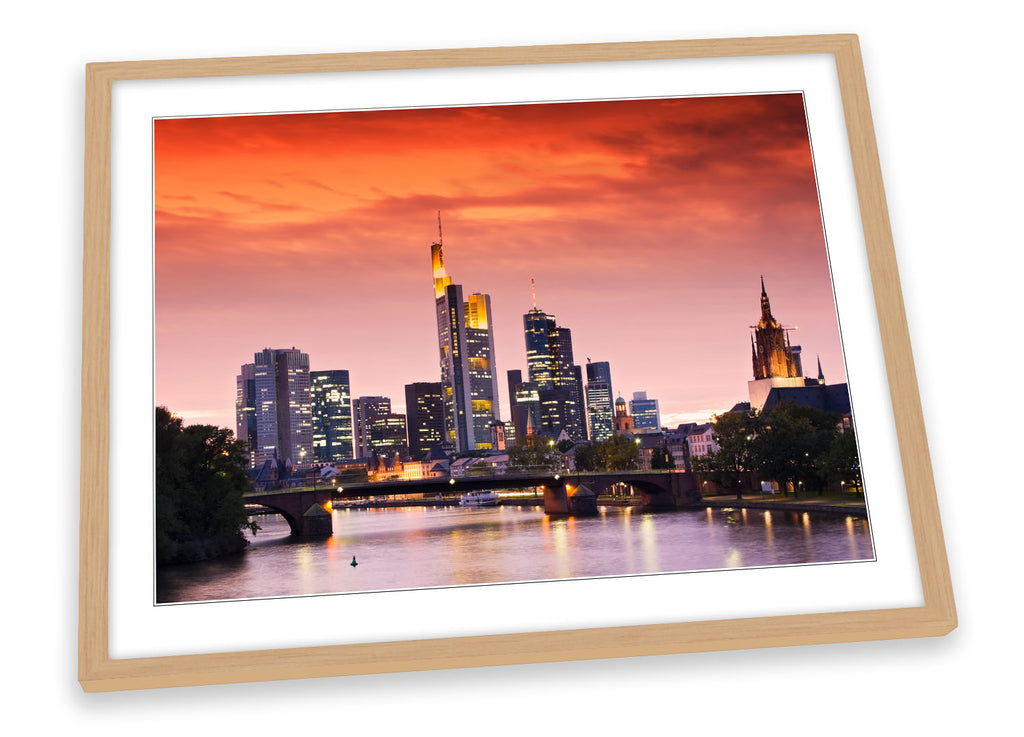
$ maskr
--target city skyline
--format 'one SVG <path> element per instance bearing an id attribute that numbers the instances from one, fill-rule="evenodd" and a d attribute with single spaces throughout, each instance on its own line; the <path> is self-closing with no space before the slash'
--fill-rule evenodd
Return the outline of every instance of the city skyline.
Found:
<path id="1" fill-rule="evenodd" d="M 531 307 L 530 279 L 537 281 L 537 306 L 572 331 L 576 362 L 610 361 L 615 397 L 642 391 L 659 400 L 663 426 L 707 417 L 745 399 L 750 372 L 749 326 L 758 318 L 758 279 L 764 275 L 775 309 L 809 357 L 819 355 L 830 384 L 845 379 L 801 96 L 795 94 L 369 112 L 156 120 L 157 401 L 190 421 L 235 427 L 233 379 L 248 355 L 262 347 L 296 346 L 309 355 L 311 370 L 349 370 L 352 396 L 389 396 L 401 413 L 405 384 L 438 381 L 437 336 L 428 266 L 437 209 L 443 211 L 446 265 L 467 288 L 491 295 L 501 420 L 511 420 L 504 375 L 527 367 L 521 320 Z"/>

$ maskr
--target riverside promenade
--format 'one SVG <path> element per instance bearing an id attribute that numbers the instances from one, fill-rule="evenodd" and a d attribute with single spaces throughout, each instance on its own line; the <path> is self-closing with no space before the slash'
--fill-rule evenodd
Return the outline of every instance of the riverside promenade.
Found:
<path id="1" fill-rule="evenodd" d="M 705 496 L 697 505 L 707 508 L 737 508 L 760 509 L 805 512 L 819 512 L 853 514 L 867 516 L 866 502 L 863 497 L 850 494 L 844 496 L 832 495 L 819 496 L 813 493 L 799 497 L 765 494 L 744 495 L 742 499 L 737 499 L 735 495 Z"/>
<path id="2" fill-rule="evenodd" d="M 735 495 L 725 495 L 707 496 L 695 504 L 693 508 L 743 508 L 787 511 L 839 513 L 867 516 L 866 505 L 862 497 L 847 496 L 841 497 L 828 495 L 821 497 L 813 494 L 809 496 L 796 498 L 779 495 L 745 495 L 742 500 L 737 500 Z M 360 500 L 347 502 L 335 502 L 335 508 L 381 508 L 419 506 L 430 507 L 458 507 L 459 503 L 458 497 L 446 496 L 445 498 Z M 543 497 L 535 496 L 502 497 L 498 506 L 535 506 L 543 504 Z M 639 497 L 617 497 L 599 496 L 597 502 L 598 506 L 640 506 Z"/>

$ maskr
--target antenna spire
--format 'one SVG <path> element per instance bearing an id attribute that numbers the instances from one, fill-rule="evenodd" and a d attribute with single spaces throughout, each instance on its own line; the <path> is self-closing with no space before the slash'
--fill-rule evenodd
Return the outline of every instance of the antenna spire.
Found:
<path id="1" fill-rule="evenodd" d="M 441 212 L 439 209 L 438 214 L 438 220 L 439 240 L 439 244 L 443 245 L 443 241 L 441 223 Z"/>
<path id="2" fill-rule="evenodd" d="M 532 299 L 533 309 L 536 310 L 537 306 L 536 301 L 536 297 L 534 280 L 531 276 L 531 287 Z"/>

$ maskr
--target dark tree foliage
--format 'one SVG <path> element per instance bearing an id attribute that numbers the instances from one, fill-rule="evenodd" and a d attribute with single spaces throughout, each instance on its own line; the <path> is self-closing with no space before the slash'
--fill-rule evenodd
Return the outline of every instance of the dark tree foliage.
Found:
<path id="1" fill-rule="evenodd" d="M 838 426 L 839 418 L 836 414 L 788 402 L 784 402 L 758 416 L 760 427 L 751 445 L 756 467 L 765 478 L 777 481 L 781 484 L 792 483 L 795 494 L 800 488 L 822 490 L 826 479 L 821 468 L 821 459 L 839 433 Z"/>
<path id="2" fill-rule="evenodd" d="M 742 495 L 742 476 L 748 473 L 758 473 L 766 480 L 778 481 L 784 490 L 791 483 L 796 493 L 813 489 L 821 493 L 828 481 L 844 481 L 860 489 L 859 464 L 853 432 L 840 432 L 838 414 L 784 402 L 762 413 L 746 412 L 731 412 L 716 416 L 714 420 L 714 439 L 720 449 L 693 460 L 692 464 L 695 471 L 704 473 L 724 488 L 734 488 L 739 499 Z"/>
<path id="3" fill-rule="evenodd" d="M 634 470 L 639 467 L 639 446 L 632 438 L 622 435 L 615 434 L 603 441 L 606 471 L 615 471 Z"/>
<path id="4" fill-rule="evenodd" d="M 575 469 L 580 472 L 593 472 L 605 470 L 601 442 L 599 441 L 591 441 L 576 446 L 574 457 Z"/>
<path id="5" fill-rule="evenodd" d="M 652 452 L 651 465 L 652 470 L 675 469 L 675 461 L 667 446 L 662 446 L 658 448 L 654 448 Z"/>
<path id="6" fill-rule="evenodd" d="M 713 422 L 713 438 L 719 449 L 693 459 L 692 466 L 694 470 L 705 474 L 721 487 L 734 490 L 738 499 L 742 498 L 742 475 L 756 469 L 752 443 L 760 428 L 759 417 L 752 411 L 746 412 L 729 412 L 714 416 Z"/>
<path id="7" fill-rule="evenodd" d="M 639 451 L 636 442 L 628 437 L 621 435 L 614 435 L 602 441 L 592 441 L 575 446 L 575 467 L 578 472 L 601 472 L 610 471 L 633 470 L 638 468 Z"/>
<path id="8" fill-rule="evenodd" d="M 820 461 L 821 469 L 827 479 L 833 482 L 841 482 L 846 488 L 858 493 L 862 493 L 860 467 L 856 441 L 853 431 L 845 431 L 837 434 L 833 439 L 828 449 L 821 457 Z"/>
<path id="9" fill-rule="evenodd" d="M 545 471 L 554 470 L 560 467 L 561 455 L 555 446 L 552 439 L 542 435 L 529 435 L 519 440 L 508 451 L 509 461 L 507 466 L 511 469 L 521 471 Z"/>
<path id="10" fill-rule="evenodd" d="M 248 520 L 242 495 L 252 484 L 246 469 L 247 456 L 245 443 L 234 439 L 230 430 L 209 425 L 184 425 L 182 419 L 173 415 L 164 407 L 157 407 L 155 416 L 156 434 L 156 555 L 158 564 L 198 561 L 240 552 L 248 543 L 241 531 L 259 529 L 256 523 Z"/>

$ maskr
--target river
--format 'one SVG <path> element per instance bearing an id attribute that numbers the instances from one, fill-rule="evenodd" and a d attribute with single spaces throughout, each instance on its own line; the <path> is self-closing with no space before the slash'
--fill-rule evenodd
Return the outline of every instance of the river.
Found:
<path id="1" fill-rule="evenodd" d="M 628 507 L 602 507 L 598 517 L 556 518 L 545 515 L 542 506 L 502 506 L 489 508 L 432 507 L 346 508 L 333 510 L 334 535 L 328 539 L 308 540 L 290 538 L 288 524 L 278 515 L 256 517 L 261 528 L 244 554 L 223 560 L 158 568 L 157 603 L 168 603 L 385 590 L 748 567 L 776 566 L 874 559 L 867 519 L 860 516 L 746 509 L 710 509 L 649 513 Z"/>

